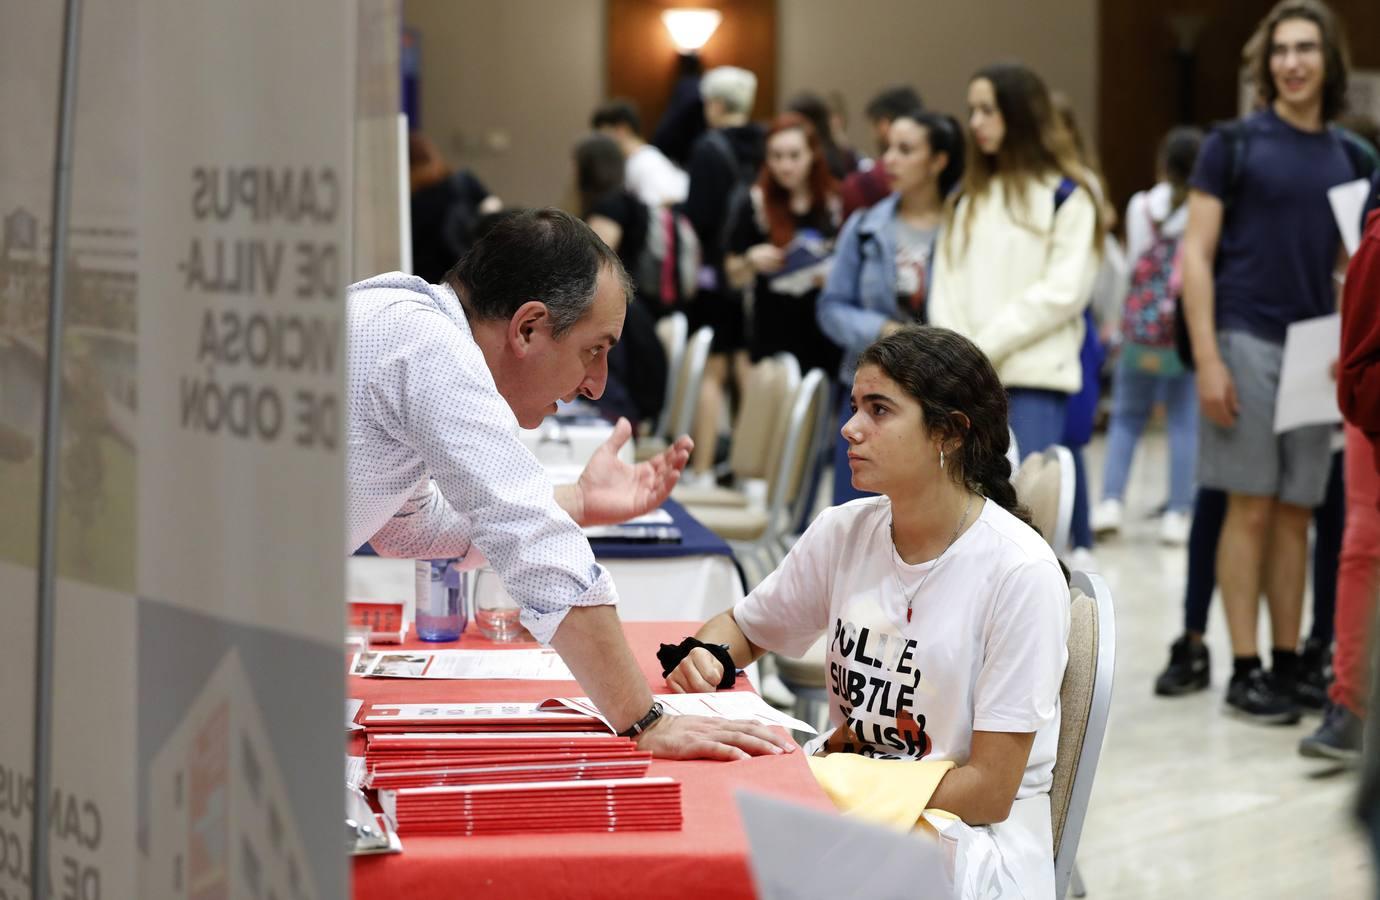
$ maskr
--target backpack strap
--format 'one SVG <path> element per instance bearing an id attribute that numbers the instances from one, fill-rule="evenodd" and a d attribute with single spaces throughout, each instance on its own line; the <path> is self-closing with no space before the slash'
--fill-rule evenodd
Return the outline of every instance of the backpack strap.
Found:
<path id="1" fill-rule="evenodd" d="M 1239 192 L 1240 185 L 1244 172 L 1244 161 L 1247 149 L 1247 132 L 1244 120 L 1238 119 L 1219 123 L 1212 128 L 1213 132 L 1219 134 L 1226 145 L 1227 157 L 1227 178 L 1224 193 L 1221 199 L 1224 213 L 1230 209 Z"/>
<path id="2" fill-rule="evenodd" d="M 1063 177 L 1057 186 L 1054 193 L 1054 210 L 1056 214 L 1062 206 L 1072 195 L 1077 190 L 1078 184 L 1072 178 Z"/>
<path id="3" fill-rule="evenodd" d="M 1335 124 L 1328 125 L 1330 132 L 1339 139 L 1357 178 L 1370 179 L 1380 167 L 1380 158 L 1370 144 L 1350 130 Z"/>
<path id="4" fill-rule="evenodd" d="M 729 164 L 735 180 L 747 181 L 752 180 L 744 177 L 743 167 L 726 136 L 718 129 L 709 129 L 705 134 L 705 141 L 710 146 Z"/>

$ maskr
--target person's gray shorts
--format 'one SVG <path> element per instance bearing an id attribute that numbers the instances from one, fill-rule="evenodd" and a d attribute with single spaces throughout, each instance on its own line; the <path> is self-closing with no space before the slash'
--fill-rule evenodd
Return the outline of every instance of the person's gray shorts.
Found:
<path id="1" fill-rule="evenodd" d="M 1198 478 L 1202 486 L 1245 495 L 1274 497 L 1283 502 L 1311 509 L 1323 503 L 1329 474 L 1331 429 L 1328 425 L 1307 426 L 1276 435 L 1274 429 L 1275 408 L 1284 347 L 1241 331 L 1224 331 L 1217 334 L 1221 356 L 1234 382 L 1240 410 L 1234 427 L 1222 429 L 1203 415 L 1199 432 Z"/>

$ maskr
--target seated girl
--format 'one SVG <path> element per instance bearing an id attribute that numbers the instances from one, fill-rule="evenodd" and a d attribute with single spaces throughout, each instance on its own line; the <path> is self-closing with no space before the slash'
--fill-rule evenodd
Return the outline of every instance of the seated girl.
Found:
<path id="1" fill-rule="evenodd" d="M 667 674 L 668 685 L 676 692 L 713 691 L 725 675 L 720 644 L 739 668 L 770 651 L 798 657 L 826 635 L 831 730 L 805 748 L 816 753 L 854 753 L 881 759 L 952 761 L 927 804 L 954 814 L 997 851 L 1004 878 L 1028 898 L 1054 896 L 1049 796 L 1060 722 L 1059 693 L 1066 661 L 1070 598 L 1067 580 L 1046 541 L 1031 527 L 1010 483 L 1006 395 L 993 367 L 972 342 L 945 328 L 909 327 L 875 342 L 861 354 L 851 390 L 852 416 L 843 426 L 854 487 L 880 494 L 823 511 L 775 571 L 735 608 L 707 622 L 695 636 L 700 642 Z"/>

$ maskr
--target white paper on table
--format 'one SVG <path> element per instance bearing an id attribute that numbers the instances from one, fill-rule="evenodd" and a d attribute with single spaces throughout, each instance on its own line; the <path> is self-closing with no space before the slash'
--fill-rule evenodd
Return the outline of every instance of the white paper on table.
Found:
<path id="1" fill-rule="evenodd" d="M 1369 190 L 1369 181 L 1364 178 L 1331 187 L 1327 194 L 1341 236 L 1348 255 L 1354 254 L 1359 245 L 1361 232 L 1361 217 Z"/>
<path id="2" fill-rule="evenodd" d="M 864 897 L 886 900 L 919 897 L 951 897 L 952 879 L 944 852 L 936 842 L 830 812 L 738 789 L 735 796 L 748 840 L 750 866 L 758 896 L 764 900 L 779 900 L 807 896 Z"/>
<path id="3" fill-rule="evenodd" d="M 1274 431 L 1280 433 L 1307 425 L 1340 423 L 1342 418 L 1336 397 L 1336 384 L 1332 375 L 1332 368 L 1340 353 L 1340 314 L 1334 314 L 1293 323 L 1287 330 L 1275 412 Z"/>
<path id="4" fill-rule="evenodd" d="M 661 702 L 667 715 L 693 715 L 737 721 L 751 721 L 761 725 L 777 726 L 813 734 L 817 733 L 815 728 L 770 706 L 758 694 L 748 691 L 687 694 L 661 694 L 654 697 Z M 554 698 L 539 704 L 544 710 L 563 705 L 582 714 L 604 719 L 589 698 L 575 698 Z"/>
<path id="5" fill-rule="evenodd" d="M 670 513 L 664 509 L 659 508 L 616 525 L 596 526 L 587 526 L 582 529 L 587 537 L 616 538 L 623 533 L 623 529 L 630 527 L 665 525 L 672 525 L 674 520 Z"/>
<path id="6" fill-rule="evenodd" d="M 345 716 L 346 732 L 363 730 L 363 726 L 358 724 L 355 720 L 362 706 L 363 701 L 359 699 L 346 699 Z"/>
<path id="7" fill-rule="evenodd" d="M 360 654 L 351 673 L 371 677 L 464 680 L 522 680 L 573 681 L 574 677 L 556 652 L 545 648 L 517 650 L 482 650 L 388 651 Z"/>

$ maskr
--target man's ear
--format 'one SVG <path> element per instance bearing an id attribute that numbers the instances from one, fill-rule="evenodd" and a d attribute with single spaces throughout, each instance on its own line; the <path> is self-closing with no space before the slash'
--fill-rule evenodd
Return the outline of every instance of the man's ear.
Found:
<path id="1" fill-rule="evenodd" d="M 534 340 L 538 333 L 549 325 L 549 313 L 544 303 L 536 300 L 526 301 L 513 315 L 508 322 L 507 336 L 508 342 L 515 355 L 520 358 L 524 357 L 531 351 Z"/>

